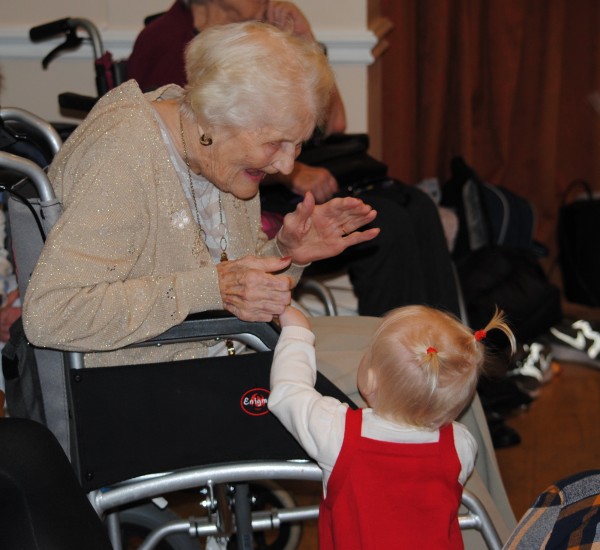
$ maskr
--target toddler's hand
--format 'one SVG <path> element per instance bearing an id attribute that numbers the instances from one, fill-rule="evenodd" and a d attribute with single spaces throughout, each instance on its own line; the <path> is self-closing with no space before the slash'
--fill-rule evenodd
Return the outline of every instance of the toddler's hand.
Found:
<path id="1" fill-rule="evenodd" d="M 310 330 L 310 326 L 309 322 L 307 318 L 301 311 L 296 308 L 292 306 L 287 306 L 284 311 L 279 317 L 279 321 L 282 327 L 289 326 L 298 326 L 303 327 Z"/>

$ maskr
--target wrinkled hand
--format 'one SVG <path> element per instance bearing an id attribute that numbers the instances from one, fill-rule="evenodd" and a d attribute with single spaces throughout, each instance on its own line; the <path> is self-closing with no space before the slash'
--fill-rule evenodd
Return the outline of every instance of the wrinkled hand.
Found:
<path id="1" fill-rule="evenodd" d="M 349 247 L 373 239 L 379 234 L 379 228 L 371 228 L 364 231 L 356 231 L 361 227 L 372 222 L 376 216 L 376 211 L 359 199 L 351 197 L 335 198 L 321 205 L 316 205 L 312 193 L 308 192 L 295 211 L 285 216 L 282 227 L 277 236 L 279 246 L 282 253 L 290 255 L 294 264 L 303 265 L 318 260 L 335 256 L 339 254 Z"/>
<path id="2" fill-rule="evenodd" d="M 291 292 L 294 282 L 288 275 L 276 274 L 290 266 L 291 258 L 263 257 L 247 256 L 238 260 L 232 260 L 220 263 L 216 265 L 224 308 L 240 319 L 247 321 L 271 321 L 273 316 L 280 315 L 291 302 Z"/>
<path id="3" fill-rule="evenodd" d="M 289 186 L 292 191 L 300 196 L 304 196 L 306 192 L 310 191 L 314 196 L 316 203 L 321 204 L 332 198 L 333 195 L 339 191 L 339 187 L 337 181 L 331 173 L 326 168 L 320 167 L 315 167 L 296 161 L 293 172 L 289 175 Z"/>
<path id="4" fill-rule="evenodd" d="M 315 40 L 310 26 L 308 21 L 300 9 L 294 3 L 283 1 L 270 1 L 266 13 L 266 17 L 267 21 L 281 29 L 309 40 Z"/>
<path id="5" fill-rule="evenodd" d="M 9 330 L 12 325 L 21 315 L 21 308 L 13 306 L 14 302 L 19 298 L 19 292 L 17 288 L 8 294 L 4 303 L 0 308 L 0 341 L 4 342 L 8 341 L 10 335 Z"/>

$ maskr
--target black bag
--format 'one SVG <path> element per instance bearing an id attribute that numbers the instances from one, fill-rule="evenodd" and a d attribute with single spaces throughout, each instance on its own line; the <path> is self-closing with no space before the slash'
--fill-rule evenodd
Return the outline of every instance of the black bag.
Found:
<path id="1" fill-rule="evenodd" d="M 533 207 L 526 199 L 503 187 L 483 182 L 474 170 L 458 155 L 451 160 L 451 178 L 444 184 L 441 204 L 456 211 L 459 221 L 459 228 L 453 252 L 454 257 L 461 257 L 484 246 L 497 245 L 528 249 L 534 249 L 535 214 Z"/>
<path id="2" fill-rule="evenodd" d="M 493 316 L 496 307 L 504 311 L 517 339 L 522 342 L 531 341 L 545 332 L 562 318 L 559 288 L 551 284 L 536 255 L 533 238 L 534 226 L 534 211 L 525 199 L 505 189 L 485 184 L 461 157 L 455 157 L 451 163 L 452 178 L 444 185 L 442 204 L 455 210 L 458 214 L 460 226 L 453 254 L 455 260 L 470 326 L 475 329 L 483 328 Z"/>
<path id="3" fill-rule="evenodd" d="M 532 341 L 562 319 L 562 315 L 559 289 L 550 283 L 538 260 L 530 250 L 514 248 L 493 246 L 478 249 L 456 263 L 470 325 L 475 329 L 483 328 L 492 317 L 496 306 L 504 311 L 517 339 L 522 342 Z M 490 337 L 494 339 L 493 333 Z"/>
<path id="4" fill-rule="evenodd" d="M 326 138 L 314 138 L 305 144 L 297 160 L 307 165 L 327 168 L 336 179 L 340 187 L 339 196 L 359 196 L 364 192 L 373 188 L 394 186 L 396 181 L 387 177 L 387 165 L 370 156 L 367 152 L 369 145 L 369 138 L 367 134 L 335 134 Z M 292 212 L 303 197 L 294 193 L 286 186 L 282 184 L 261 186 L 261 204 L 263 212 L 275 212 L 281 214 Z"/>
<path id="5" fill-rule="evenodd" d="M 557 231 L 558 243 L 558 261 L 562 276 L 563 286 L 565 296 L 569 301 L 596 307 L 600 307 L 600 249 L 596 240 L 600 234 L 600 200 L 594 198 L 589 184 L 582 180 L 576 180 L 571 183 L 563 195 L 562 203 L 559 212 Z M 585 193 L 583 199 L 569 202 L 569 198 L 578 188 Z"/>

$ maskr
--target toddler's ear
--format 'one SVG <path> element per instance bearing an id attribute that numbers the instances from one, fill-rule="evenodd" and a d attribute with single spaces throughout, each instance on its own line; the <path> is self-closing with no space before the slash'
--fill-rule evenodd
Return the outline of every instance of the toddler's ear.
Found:
<path id="1" fill-rule="evenodd" d="M 376 392 L 377 388 L 377 376 L 375 370 L 371 368 L 368 368 L 366 374 L 366 379 L 363 381 L 365 385 L 361 388 L 359 388 L 362 395 L 366 402 L 370 402 L 374 396 Z"/>

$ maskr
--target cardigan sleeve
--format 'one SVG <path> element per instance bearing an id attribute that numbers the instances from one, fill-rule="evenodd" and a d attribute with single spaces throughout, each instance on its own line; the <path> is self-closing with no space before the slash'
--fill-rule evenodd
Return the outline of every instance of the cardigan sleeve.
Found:
<path id="1" fill-rule="evenodd" d="M 157 168 L 152 155 L 158 139 L 141 138 L 138 132 L 146 132 L 149 128 L 133 129 L 125 122 L 117 122 L 108 132 L 102 125 L 87 127 L 86 132 L 72 136 L 73 144 L 67 143 L 57 157 L 51 176 L 55 185 L 63 190 L 64 212 L 49 236 L 33 274 L 24 300 L 23 319 L 27 337 L 35 345 L 74 351 L 99 351 L 115 349 L 150 338 L 181 322 L 190 314 L 201 310 L 222 308 L 216 270 L 211 261 L 171 272 L 157 270 L 153 256 L 159 235 L 157 210 L 162 207 L 157 198 Z M 106 117 L 114 122 L 115 117 Z"/>

